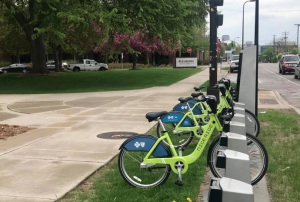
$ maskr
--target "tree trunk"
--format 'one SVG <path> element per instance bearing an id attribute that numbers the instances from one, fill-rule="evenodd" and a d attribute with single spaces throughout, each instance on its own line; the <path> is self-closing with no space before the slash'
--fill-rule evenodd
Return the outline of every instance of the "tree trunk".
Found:
<path id="1" fill-rule="evenodd" d="M 149 53 L 150 52 L 146 52 L 146 58 L 148 67 L 150 65 L 150 61 L 149 56 L 150 58 Z"/>
<path id="2" fill-rule="evenodd" d="M 105 63 L 108 64 L 108 55 L 106 53 L 105 58 Z"/>
<path id="3" fill-rule="evenodd" d="M 133 54 L 133 68 L 131 69 L 136 70 L 136 66 L 138 58 L 137 54 Z"/>
<path id="4" fill-rule="evenodd" d="M 153 66 L 155 67 L 155 52 L 153 52 L 153 60 L 152 58 L 153 62 Z"/>
<path id="5" fill-rule="evenodd" d="M 59 71 L 62 72 L 63 71 L 62 62 L 62 47 L 60 44 L 58 47 L 58 63 Z"/>
<path id="6" fill-rule="evenodd" d="M 16 56 L 17 60 L 17 63 L 20 64 L 20 55 L 18 51 Z"/>
<path id="7" fill-rule="evenodd" d="M 43 35 L 39 35 L 38 37 L 33 40 L 30 40 L 31 52 L 31 56 L 32 68 L 31 73 L 36 74 L 45 74 L 49 73 L 49 71 L 46 66 L 45 48 L 44 45 L 44 39 Z"/>

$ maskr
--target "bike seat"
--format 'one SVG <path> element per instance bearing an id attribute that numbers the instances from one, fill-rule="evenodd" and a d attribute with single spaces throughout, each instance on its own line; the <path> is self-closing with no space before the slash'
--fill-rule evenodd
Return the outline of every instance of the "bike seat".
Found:
<path id="1" fill-rule="evenodd" d="M 160 112 L 151 112 L 146 114 L 146 118 L 147 118 L 149 122 L 151 122 L 157 119 L 157 118 L 167 114 L 169 113 L 166 111 L 162 111 Z"/>
<path id="2" fill-rule="evenodd" d="M 200 90 L 206 88 L 202 86 L 198 87 L 194 87 L 194 90 L 197 91 L 202 91 Z"/>
<path id="3" fill-rule="evenodd" d="M 198 97 L 203 95 L 203 93 L 201 92 L 197 93 L 193 93 L 190 95 L 194 98 L 198 98 Z"/>
<path id="4" fill-rule="evenodd" d="M 180 101 L 182 103 L 188 102 L 188 101 L 193 99 L 193 97 L 182 97 L 177 100 Z"/>

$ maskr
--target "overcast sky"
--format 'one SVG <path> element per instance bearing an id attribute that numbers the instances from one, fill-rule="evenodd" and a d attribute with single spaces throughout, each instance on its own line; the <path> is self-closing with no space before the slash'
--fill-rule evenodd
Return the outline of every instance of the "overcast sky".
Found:
<path id="1" fill-rule="evenodd" d="M 283 37 L 282 32 L 289 32 L 288 39 L 290 41 L 296 41 L 297 37 L 297 27 L 293 24 L 300 24 L 300 0 L 260 0 L 260 22 L 259 26 L 260 30 L 259 37 L 260 45 L 269 44 L 273 39 L 273 35 L 277 35 L 275 40 L 279 40 Z M 242 27 L 243 3 L 247 0 L 224 0 L 224 6 L 217 9 L 221 11 L 224 16 L 224 22 L 223 26 L 218 28 L 218 37 L 220 38 L 224 35 L 230 35 L 230 40 L 234 40 L 235 37 L 241 37 L 235 40 L 241 44 L 242 40 Z M 255 12 L 254 14 L 255 6 L 255 2 L 248 2 L 245 7 L 245 41 L 254 41 L 254 34 Z"/>

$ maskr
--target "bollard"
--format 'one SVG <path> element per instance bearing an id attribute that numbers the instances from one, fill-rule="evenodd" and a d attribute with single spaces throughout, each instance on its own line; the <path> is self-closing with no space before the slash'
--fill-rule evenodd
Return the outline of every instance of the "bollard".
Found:
<path id="1" fill-rule="evenodd" d="M 237 151 L 246 154 L 248 154 L 247 143 L 247 139 L 245 135 L 242 135 L 234 133 L 228 132 L 230 133 L 223 133 L 220 138 L 220 146 L 228 147 L 227 148 L 227 149 Z"/>
<path id="2" fill-rule="evenodd" d="M 254 202 L 254 198 L 253 189 L 252 185 L 236 180 L 225 177 L 220 179 L 219 178 L 215 178 L 211 180 L 209 196 L 208 201 L 211 202 Z"/>
<path id="3" fill-rule="evenodd" d="M 231 121 L 245 123 L 245 115 L 243 114 L 235 113 L 233 119 L 232 117 Z"/>
<path id="4" fill-rule="evenodd" d="M 239 180 L 246 183 L 251 184 L 250 167 L 250 162 L 249 164 L 250 159 L 248 154 L 243 153 L 231 150 L 227 150 L 223 151 L 218 151 L 217 159 L 216 163 L 216 167 L 225 169 L 225 176 L 229 178 Z"/>
<path id="5" fill-rule="evenodd" d="M 225 122 L 223 126 L 223 132 L 228 132 L 244 135 L 246 135 L 246 128 L 245 123 L 238 122 L 232 121 L 228 122 Z"/>
<path id="6" fill-rule="evenodd" d="M 235 114 L 236 113 L 245 115 L 245 108 L 239 107 L 234 107 Z"/>

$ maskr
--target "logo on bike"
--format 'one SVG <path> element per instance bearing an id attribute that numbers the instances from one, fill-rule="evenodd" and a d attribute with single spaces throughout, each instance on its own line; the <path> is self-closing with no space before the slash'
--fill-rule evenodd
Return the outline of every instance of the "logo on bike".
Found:
<path id="1" fill-rule="evenodd" d="M 133 145 L 137 148 L 141 147 L 144 148 L 145 146 L 145 142 L 137 142 Z"/>
<path id="2" fill-rule="evenodd" d="M 174 119 L 174 116 L 168 116 L 168 119 Z"/>
<path id="3" fill-rule="evenodd" d="M 189 108 L 186 106 L 182 106 L 181 108 L 182 110 L 187 109 Z"/>

